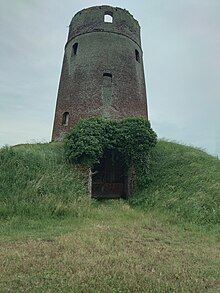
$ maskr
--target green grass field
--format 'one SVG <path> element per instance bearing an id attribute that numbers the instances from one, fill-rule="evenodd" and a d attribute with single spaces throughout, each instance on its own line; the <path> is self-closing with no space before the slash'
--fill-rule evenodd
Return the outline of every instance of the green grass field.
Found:
<path id="1" fill-rule="evenodd" d="M 220 195 L 220 161 L 199 150 L 170 142 L 160 141 L 152 154 L 151 180 L 144 190 L 136 194 L 128 201 L 113 201 L 99 202 L 87 199 L 87 183 L 85 177 L 74 167 L 68 165 L 64 162 L 62 144 L 57 143 L 49 144 L 22 145 L 11 148 L 3 148 L 0 153 L 0 292 L 199 292 L 220 292 L 220 231 L 219 227 L 220 217 L 219 211 Z"/>

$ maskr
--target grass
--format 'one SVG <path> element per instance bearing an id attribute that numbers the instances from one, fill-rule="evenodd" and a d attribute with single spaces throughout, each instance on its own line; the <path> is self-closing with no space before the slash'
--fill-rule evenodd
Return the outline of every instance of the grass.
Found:
<path id="1" fill-rule="evenodd" d="M 121 201 L 100 202 L 88 200 L 86 195 L 87 185 L 84 175 L 77 169 L 66 164 L 63 157 L 62 144 L 47 144 L 25 145 L 1 149 L 0 154 L 1 171 L 0 177 L 0 292 L 153 292 L 220 292 L 220 252 L 219 213 L 219 161 L 199 150 L 176 144 L 160 141 L 154 152 L 152 162 L 152 180 L 146 188 L 129 202 Z"/>
<path id="2" fill-rule="evenodd" d="M 2 229 L 0 257 L 1 268 L 0 273 L 0 292 L 219 292 L 219 246 L 215 235 L 200 228 L 187 224 L 184 228 L 177 225 L 171 225 L 167 217 L 154 213 L 146 213 L 133 209 L 125 202 L 110 202 L 101 204 L 91 203 L 91 212 L 82 221 L 78 221 L 72 217 L 67 217 L 60 220 L 44 221 L 39 225 L 29 219 L 22 223 L 20 227 L 15 227 L 6 233 L 7 228 Z"/>
<path id="3" fill-rule="evenodd" d="M 5 218 L 17 215 L 30 217 L 61 216 L 69 212 L 74 213 L 79 213 L 77 200 L 81 197 L 85 197 L 87 187 L 85 179 L 82 173 L 73 166 L 66 164 L 64 160 L 62 144 L 55 144 L 22 145 L 12 148 L 3 148 L 0 153 L 0 163 L 1 167 L 0 178 L 0 217 Z"/>
<path id="4" fill-rule="evenodd" d="M 152 178 L 147 187 L 140 193 L 135 196 L 131 201 L 134 205 L 139 206 L 143 209 L 147 210 L 152 209 L 157 209 L 163 212 L 171 213 L 175 220 L 181 220 L 207 225 L 220 224 L 220 161 L 216 158 L 198 149 L 186 146 L 180 144 L 163 141 L 159 141 L 156 148 L 153 152 L 153 156 L 151 170 Z"/>

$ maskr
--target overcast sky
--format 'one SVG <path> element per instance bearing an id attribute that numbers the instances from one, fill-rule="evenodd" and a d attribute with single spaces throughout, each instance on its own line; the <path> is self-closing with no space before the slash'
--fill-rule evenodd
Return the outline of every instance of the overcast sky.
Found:
<path id="1" fill-rule="evenodd" d="M 214 155 L 220 155 L 220 9 L 220 0 L 148 0 L 144 1 L 136 0 L 117 1 L 79 0 L 1 0 L 0 7 L 0 146 L 31 142 L 43 142 L 50 141 L 59 79 L 64 51 L 64 46 L 67 38 L 68 26 L 73 16 L 77 11 L 90 6 L 107 4 L 128 9 L 140 23 L 142 36 L 142 45 L 144 53 L 145 75 L 147 87 L 149 116 L 152 126 L 160 138 L 165 138 L 201 148 Z"/>

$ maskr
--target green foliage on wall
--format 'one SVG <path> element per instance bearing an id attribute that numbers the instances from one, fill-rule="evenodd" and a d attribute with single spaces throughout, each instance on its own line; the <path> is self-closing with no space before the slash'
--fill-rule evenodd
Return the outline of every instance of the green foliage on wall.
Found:
<path id="1" fill-rule="evenodd" d="M 111 151 L 120 155 L 124 160 L 127 167 L 128 168 L 132 166 L 134 167 L 139 178 L 147 178 L 149 163 L 150 152 L 151 148 L 155 146 L 157 137 L 155 133 L 150 126 L 150 122 L 142 118 L 129 118 L 121 120 L 109 120 L 101 118 L 86 118 L 88 119 L 83 119 L 70 131 L 65 140 L 65 155 L 68 161 L 72 163 L 83 164 L 92 167 L 99 162 L 103 156 L 105 151 Z"/>

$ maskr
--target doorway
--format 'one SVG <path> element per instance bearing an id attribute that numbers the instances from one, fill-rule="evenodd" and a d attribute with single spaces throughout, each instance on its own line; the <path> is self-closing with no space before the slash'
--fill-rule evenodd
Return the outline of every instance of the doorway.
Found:
<path id="1" fill-rule="evenodd" d="M 99 164 L 95 165 L 92 171 L 92 197 L 98 199 L 113 199 L 126 198 L 126 189 L 127 191 L 126 184 L 127 180 L 126 179 L 126 168 L 125 163 L 122 157 L 117 153 L 110 151 L 104 151 L 104 155 Z"/>

